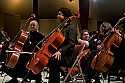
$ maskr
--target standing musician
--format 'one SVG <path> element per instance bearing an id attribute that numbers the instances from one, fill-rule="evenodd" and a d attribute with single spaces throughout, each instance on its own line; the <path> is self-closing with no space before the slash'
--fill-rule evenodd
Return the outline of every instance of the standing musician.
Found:
<path id="1" fill-rule="evenodd" d="M 6 83 L 18 83 L 17 77 L 18 78 L 22 78 L 26 76 L 27 74 L 29 75 L 25 78 L 23 79 L 26 81 L 28 81 L 24 79 L 28 78 L 26 79 L 32 79 L 36 80 L 36 83 L 41 83 L 41 73 L 34 75 L 32 72 L 28 74 L 29 70 L 28 72 L 28 69 L 26 69 L 26 65 L 29 60 L 32 56 L 31 54 L 22 54 L 24 53 L 20 54 L 20 57 L 17 63 L 13 69 L 8 69 L 4 66 L 3 65 L 3 69 L 10 77 L 11 75 L 12 79 Z M 36 20 L 32 20 L 29 24 L 28 31 L 29 31 L 29 35 L 24 46 L 23 47 L 22 51 L 25 52 L 34 52 L 32 51 L 37 50 L 39 49 L 34 49 L 38 42 L 42 40 L 44 37 L 41 33 L 38 32 L 39 25 L 37 21 Z"/>
<path id="2" fill-rule="evenodd" d="M 49 75 L 49 83 L 60 83 L 60 67 L 71 67 L 73 63 L 76 58 L 76 55 L 74 47 L 77 42 L 77 32 L 76 28 L 72 25 L 70 23 L 70 19 L 68 22 L 64 23 L 64 28 L 63 26 L 62 33 L 64 34 L 65 38 L 64 42 L 62 44 L 58 49 L 57 52 L 54 53 L 50 58 L 48 63 L 49 67 L 50 74 Z M 63 21 L 71 16 L 72 16 L 72 14 L 70 10 L 70 9 L 63 7 L 61 7 L 58 11 L 57 17 L 60 23 L 64 22 Z"/>
<path id="3" fill-rule="evenodd" d="M 111 24 L 107 22 L 103 22 L 100 27 L 100 33 L 99 33 L 96 35 L 91 39 L 93 42 L 94 43 L 89 44 L 91 48 L 91 46 L 92 45 L 94 45 L 94 47 L 92 47 L 93 49 L 92 48 L 91 53 L 87 61 L 87 64 L 85 68 L 84 67 L 85 71 L 83 71 L 84 77 L 85 75 L 86 83 L 92 83 L 91 80 L 92 78 L 96 78 L 95 79 L 94 83 L 102 83 L 100 82 L 99 73 L 92 73 L 96 71 L 92 69 L 91 66 L 91 62 L 93 58 L 96 54 L 96 53 L 100 51 L 98 50 L 101 50 L 102 46 L 100 45 L 103 40 L 104 39 L 106 35 L 105 35 L 108 31 L 112 29 L 112 28 Z"/>

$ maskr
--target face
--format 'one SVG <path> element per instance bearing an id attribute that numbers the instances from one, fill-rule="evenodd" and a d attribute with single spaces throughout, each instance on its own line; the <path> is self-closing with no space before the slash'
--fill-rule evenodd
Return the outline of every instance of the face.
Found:
<path id="1" fill-rule="evenodd" d="M 82 36 L 83 41 L 84 40 L 88 40 L 89 38 L 89 33 L 88 32 L 84 32 Z"/>
<path id="2" fill-rule="evenodd" d="M 100 34 L 103 35 L 104 35 L 104 30 L 105 26 L 101 24 L 100 29 Z"/>
<path id="3" fill-rule="evenodd" d="M 37 31 L 38 27 L 38 23 L 35 21 L 31 21 L 29 25 L 30 31 Z"/>
<path id="4" fill-rule="evenodd" d="M 62 12 L 60 10 L 57 15 L 58 20 L 59 22 L 63 22 L 64 21 L 64 17 Z"/>

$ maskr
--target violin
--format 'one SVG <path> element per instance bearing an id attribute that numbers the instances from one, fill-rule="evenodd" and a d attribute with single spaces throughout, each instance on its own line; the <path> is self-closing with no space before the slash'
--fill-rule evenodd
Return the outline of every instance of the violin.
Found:
<path id="1" fill-rule="evenodd" d="M 56 28 L 49 34 L 41 41 L 37 44 L 42 43 L 43 43 L 41 48 L 36 45 L 36 47 L 40 50 L 35 53 L 35 54 L 27 64 L 26 68 L 30 70 L 35 74 L 36 74 L 43 70 L 43 68 L 47 65 L 48 61 L 52 54 L 53 54 L 57 51 L 58 47 L 62 44 L 65 39 L 65 37 L 62 33 L 61 30 L 63 29 L 64 23 L 65 23 L 70 20 L 74 20 L 72 19 L 77 18 L 79 17 L 79 14 L 77 14 L 75 15 L 70 17 L 65 20 Z"/>
<path id="2" fill-rule="evenodd" d="M 12 43 L 12 45 L 14 41 L 19 34 L 20 34 L 20 36 L 15 44 L 13 48 L 10 48 L 15 51 L 17 51 L 9 54 L 7 54 L 5 65 L 9 68 L 14 68 L 18 61 L 20 56 L 20 52 L 22 51 L 23 46 L 24 46 L 27 39 L 29 35 L 29 32 L 27 31 L 23 31 L 23 29 L 29 21 L 35 17 L 33 13 L 30 18 L 29 18 L 25 24 L 17 34 L 13 40 Z M 11 44 L 10 46 L 12 46 Z"/>

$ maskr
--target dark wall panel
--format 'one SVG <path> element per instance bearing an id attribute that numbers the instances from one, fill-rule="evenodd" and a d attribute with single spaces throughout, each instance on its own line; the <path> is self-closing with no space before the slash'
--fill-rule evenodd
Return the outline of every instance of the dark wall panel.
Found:
<path id="1" fill-rule="evenodd" d="M 20 16 L 16 15 L 6 14 L 5 12 L 4 17 L 4 31 L 6 31 L 11 39 L 11 41 L 12 41 L 20 29 L 20 20 L 21 22 L 20 18 L 21 20 Z"/>

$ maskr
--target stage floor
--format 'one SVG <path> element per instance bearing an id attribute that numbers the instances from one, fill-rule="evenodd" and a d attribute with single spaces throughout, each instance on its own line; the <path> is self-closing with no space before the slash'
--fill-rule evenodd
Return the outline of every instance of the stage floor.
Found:
<path id="1" fill-rule="evenodd" d="M 0 83 L 4 83 L 12 79 L 12 78 L 5 73 L 1 74 L 0 74 L 1 75 L 0 78 Z M 49 73 L 47 71 L 43 71 L 42 73 L 41 71 L 41 75 L 42 77 L 41 78 L 43 82 L 41 83 L 48 83 L 48 79 Z M 83 83 L 83 81 L 80 77 L 80 79 L 78 79 L 78 76 L 75 76 L 73 81 L 75 82 L 70 81 L 67 83 Z M 110 83 L 124 83 L 121 81 L 114 81 L 110 81 Z M 107 79 L 103 80 L 105 81 L 101 80 L 101 83 L 108 83 L 108 80 Z M 23 82 L 26 83 L 35 83 L 35 80 L 31 80 L 31 82 Z M 111 80 L 113 80 L 117 77 L 115 76 L 111 76 L 111 78 L 110 76 Z M 18 78 L 19 83 L 24 79 L 22 78 Z M 120 77 L 121 79 L 122 80 L 122 77 Z M 76 77 L 77 79 L 78 80 L 75 79 Z M 95 79 L 91 80 L 94 81 L 94 80 Z M 1 70 L 0 72 L 1 73 Z M 62 82 L 61 81 L 61 83 L 62 83 Z"/>

